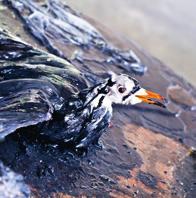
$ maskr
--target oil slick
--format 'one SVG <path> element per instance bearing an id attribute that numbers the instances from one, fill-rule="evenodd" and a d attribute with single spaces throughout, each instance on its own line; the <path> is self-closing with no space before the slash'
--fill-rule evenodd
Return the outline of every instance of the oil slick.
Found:
<path id="1" fill-rule="evenodd" d="M 50 52 L 67 59 L 71 60 L 74 56 L 67 53 L 64 57 L 65 52 L 59 49 L 58 45 L 64 45 L 71 46 L 75 49 L 83 48 L 86 52 L 84 56 L 77 56 L 75 60 L 78 64 L 82 61 L 87 60 L 90 62 L 96 60 L 90 59 L 88 60 L 88 54 L 93 53 L 90 51 L 95 51 L 96 55 L 101 57 L 101 60 L 97 61 L 97 64 L 102 68 L 104 64 L 108 68 L 112 65 L 114 65 L 125 70 L 125 71 L 130 72 L 137 74 L 142 75 L 147 71 L 147 67 L 142 63 L 135 53 L 131 50 L 123 50 L 119 49 L 108 42 L 98 30 L 96 29 L 80 15 L 74 11 L 67 5 L 57 0 L 49 0 L 48 3 L 43 5 L 29 0 L 6 0 L 19 15 L 23 20 L 27 29 L 29 30 L 34 37 L 40 41 L 43 45 L 47 47 Z M 90 70 L 90 65 L 88 65 L 88 66 Z"/>

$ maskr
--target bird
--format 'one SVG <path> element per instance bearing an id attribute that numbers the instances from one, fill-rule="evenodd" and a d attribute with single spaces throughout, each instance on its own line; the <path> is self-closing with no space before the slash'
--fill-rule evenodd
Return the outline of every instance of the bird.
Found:
<path id="1" fill-rule="evenodd" d="M 30 114 L 32 114 L 31 121 L 30 123 L 23 123 L 23 125 L 19 125 L 9 128 L 11 131 L 20 128 L 34 125 L 39 129 L 38 132 L 44 138 L 53 143 L 59 143 L 71 146 L 75 149 L 86 149 L 91 145 L 100 145 L 99 140 L 101 136 L 107 129 L 109 127 L 112 116 L 113 109 L 112 104 L 133 105 L 143 102 L 162 107 L 166 106 L 160 101 L 164 101 L 164 97 L 151 91 L 148 91 L 140 86 L 139 82 L 134 78 L 125 74 L 116 74 L 110 71 L 110 77 L 104 80 L 100 83 L 92 87 L 87 88 L 70 97 L 68 101 L 64 101 L 64 104 L 57 110 L 52 106 L 56 104 L 47 99 L 43 100 L 47 96 L 41 91 L 36 91 L 35 87 L 41 85 L 31 82 L 31 86 L 27 93 L 23 93 L 26 97 L 22 96 L 24 101 L 19 101 L 25 105 L 25 101 L 32 101 L 34 105 L 27 104 L 26 108 L 32 108 Z M 38 110 L 40 104 L 43 105 L 40 109 L 45 116 L 40 116 L 40 112 Z M 28 82 L 27 80 L 23 82 L 20 80 L 23 86 L 27 86 Z M 20 117 L 16 119 L 19 123 L 23 122 Z M 8 129 L 5 126 L 5 129 L 1 129 L 1 133 Z M 0 99 L 0 103 L 3 104 L 3 99 Z M 3 111 L 3 107 L 1 107 L 0 111 Z M 54 92 L 51 89 L 50 92 Z M 35 123 L 32 121 L 35 120 Z"/>
<path id="2" fill-rule="evenodd" d="M 165 100 L 163 96 L 154 92 L 144 89 L 136 79 L 127 74 L 120 74 L 110 71 L 105 78 L 91 86 L 86 86 L 84 77 L 81 77 L 81 73 L 77 70 L 69 63 L 64 60 L 34 48 L 27 44 L 21 42 L 12 37 L 5 35 L 5 33 L 1 33 L 0 43 L 2 47 L 0 55 L 0 61 L 1 65 L 0 70 L 0 140 L 4 140 L 7 136 L 24 131 L 26 135 L 32 131 L 38 135 L 40 139 L 52 144 L 64 145 L 72 148 L 76 150 L 87 149 L 92 145 L 100 146 L 99 140 L 103 133 L 105 133 L 110 125 L 113 111 L 113 104 L 134 105 L 142 102 L 165 108 Z"/>
<path id="3" fill-rule="evenodd" d="M 112 105 L 115 104 L 130 105 L 134 105 L 142 102 L 154 105 L 165 108 L 166 107 L 164 104 L 165 98 L 159 94 L 145 89 L 141 87 L 139 82 L 134 78 L 125 74 L 116 74 L 113 72 L 109 72 L 110 77 L 98 84 L 92 87 L 80 92 L 75 99 L 76 103 L 75 105 L 73 101 L 68 104 L 74 107 L 71 114 L 65 115 L 64 120 L 66 131 L 66 133 L 57 132 L 55 137 L 57 141 L 63 138 L 64 142 L 71 142 L 75 144 L 75 149 L 82 148 L 88 148 L 88 146 L 92 144 L 100 146 L 99 139 L 101 136 L 107 129 L 110 125 L 113 109 Z M 65 112 L 65 107 L 61 109 Z M 54 139 L 54 130 L 52 133 Z"/>

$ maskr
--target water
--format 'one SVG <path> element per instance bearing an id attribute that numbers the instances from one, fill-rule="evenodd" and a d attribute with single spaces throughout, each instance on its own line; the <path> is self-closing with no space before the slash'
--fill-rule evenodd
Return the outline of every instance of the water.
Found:
<path id="1" fill-rule="evenodd" d="M 194 85 L 196 85 L 196 58 L 195 54 L 196 48 L 195 44 L 196 42 L 196 27 L 192 21 L 196 21 L 195 6 L 196 8 L 196 1 L 192 0 L 187 1 L 181 0 L 176 1 L 168 0 L 153 0 L 149 1 L 141 0 L 90 0 L 80 1 L 66 0 L 66 2 L 74 8 L 104 24 L 112 30 L 123 34 L 127 37 L 133 39 L 154 56 L 158 58 L 171 67 L 177 73 L 181 75 Z"/>

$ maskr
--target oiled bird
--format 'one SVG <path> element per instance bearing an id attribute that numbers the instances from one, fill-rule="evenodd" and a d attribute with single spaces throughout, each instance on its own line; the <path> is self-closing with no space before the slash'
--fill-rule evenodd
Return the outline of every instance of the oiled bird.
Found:
<path id="1" fill-rule="evenodd" d="M 86 148 L 92 144 L 97 144 L 100 137 L 107 129 L 110 123 L 113 109 L 112 106 L 113 103 L 127 105 L 131 104 L 132 105 L 143 102 L 164 107 L 164 104 L 160 102 L 164 98 L 158 94 L 148 91 L 141 87 L 137 80 L 127 75 L 123 74 L 117 75 L 112 73 L 111 77 L 98 84 L 93 87 L 83 90 L 66 101 L 59 110 L 55 110 L 53 99 L 47 98 L 47 94 L 42 91 L 36 91 L 40 90 L 39 84 L 31 82 L 31 86 L 28 87 L 28 93 L 22 92 L 26 95 L 21 102 L 21 104 L 25 105 L 25 98 L 28 103 L 25 108 L 30 108 L 36 112 L 32 114 L 31 122 L 29 125 L 37 125 L 42 136 L 55 143 L 63 143 L 71 145 L 75 148 Z M 18 120 L 18 125 L 14 124 L 13 128 L 9 128 L 10 133 L 21 127 L 28 127 L 28 121 L 21 124 L 23 120 Z M 20 84 L 27 86 L 28 82 L 27 80 L 20 80 Z M 43 105 L 41 109 L 41 115 L 38 109 L 40 105 Z M 33 106 L 29 104 L 29 101 L 32 101 Z M 46 86 L 49 82 L 45 82 Z M 32 123 L 34 119 L 36 123 Z M 38 103 L 38 98 L 40 99 Z M 42 85 L 43 87 L 44 81 Z M 37 100 L 37 102 L 33 101 Z"/>
<path id="2" fill-rule="evenodd" d="M 21 129 L 27 133 L 34 129 L 41 138 L 53 143 L 68 145 L 76 149 L 85 149 L 94 144 L 98 144 L 100 137 L 109 127 L 113 109 L 112 104 L 134 105 L 143 102 L 163 107 L 165 107 L 163 103 L 164 98 L 158 94 L 148 91 L 141 87 L 138 81 L 133 77 L 123 74 L 110 73 L 110 76 L 92 87 L 87 88 L 83 86 L 84 82 L 84 78 L 77 74 L 77 70 L 72 69 L 68 63 L 64 64 L 60 59 L 35 49 L 28 45 L 8 37 L 2 33 L 0 39 L 1 47 L 0 52 L 0 139 L 3 139 L 10 134 L 16 131 L 20 133 Z M 74 86 L 82 88 L 78 92 L 73 91 Z M 66 69 L 64 65 L 68 65 Z M 68 85 L 64 82 L 69 82 Z"/>

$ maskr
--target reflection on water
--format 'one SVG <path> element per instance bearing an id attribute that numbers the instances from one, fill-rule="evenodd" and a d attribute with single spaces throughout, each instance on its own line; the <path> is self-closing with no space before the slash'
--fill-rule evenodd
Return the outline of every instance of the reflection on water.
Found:
<path id="1" fill-rule="evenodd" d="M 189 81 L 196 85 L 196 58 L 195 54 L 196 48 L 195 44 L 196 42 L 196 27 L 193 23 L 196 19 L 195 9 L 196 5 L 196 1 L 192 0 L 188 2 L 183 0 L 174 1 L 170 0 L 153 0 L 149 1 L 141 0 L 133 1 L 135 0 L 90 0 L 80 1 L 66 0 L 67 3 L 84 13 L 96 19 L 109 27 L 115 31 L 121 32 L 126 36 L 136 40 L 139 44 L 161 60 L 173 68 L 178 73 L 183 76 Z"/>

